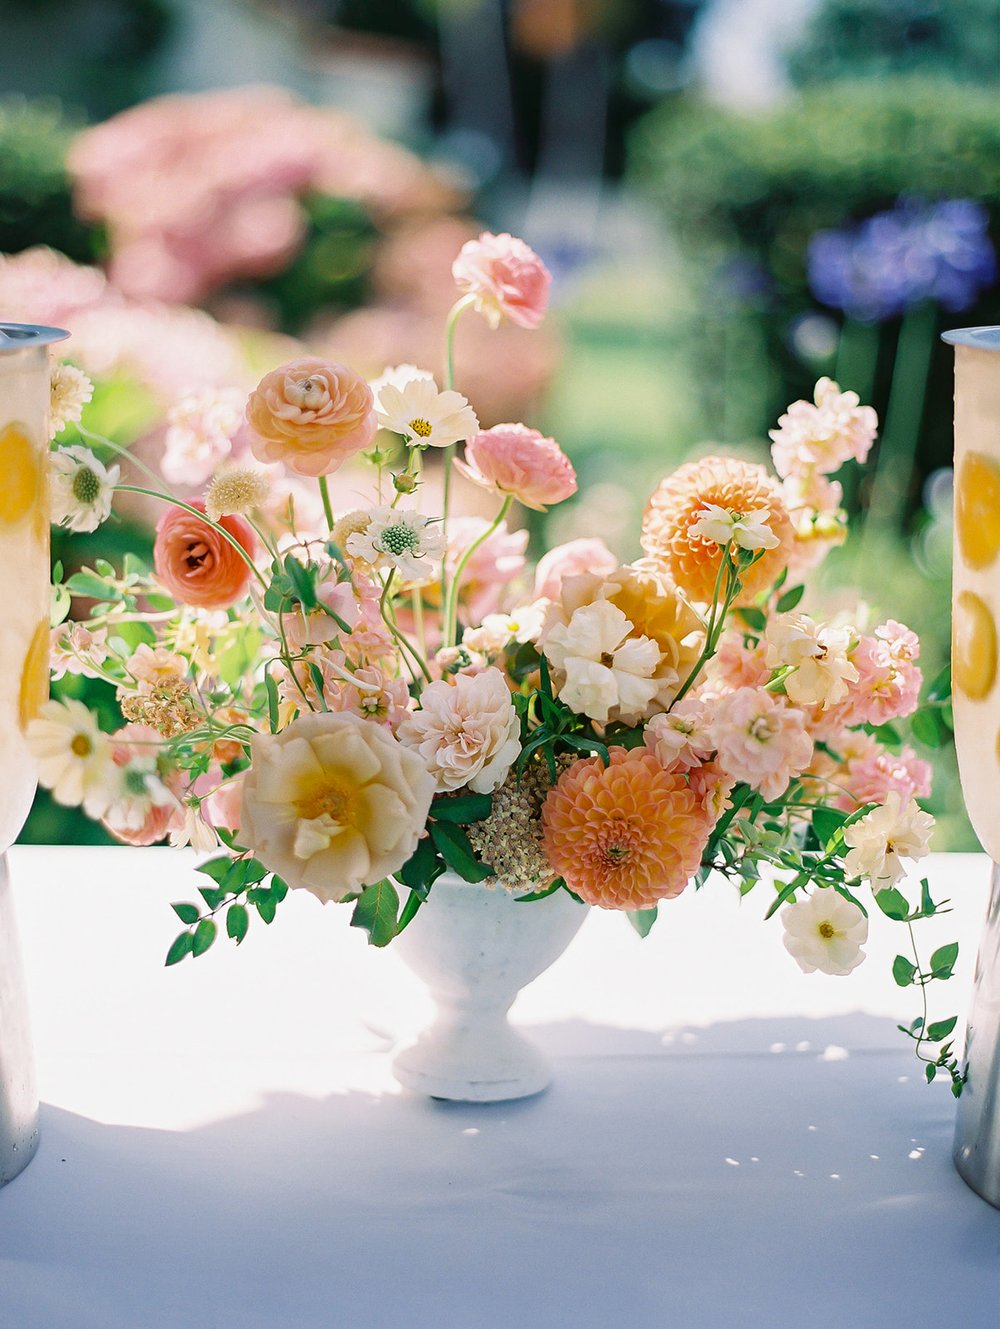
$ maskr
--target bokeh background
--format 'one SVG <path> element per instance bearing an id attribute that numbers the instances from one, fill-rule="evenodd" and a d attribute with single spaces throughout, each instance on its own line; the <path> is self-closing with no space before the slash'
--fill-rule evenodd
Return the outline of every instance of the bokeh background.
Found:
<path id="1" fill-rule="evenodd" d="M 662 472 L 711 445 L 766 461 L 766 433 L 786 405 L 828 373 L 875 405 L 883 425 L 873 464 L 848 484 L 853 535 L 825 564 L 814 597 L 834 604 L 860 597 L 921 633 L 929 678 L 948 657 L 951 537 L 951 352 L 938 341 L 942 328 L 1000 322 L 996 252 L 1000 237 L 1000 25 L 994 0 L 31 0 L 0 0 L 0 319 L 54 323 L 72 330 L 71 354 L 98 382 L 83 422 L 170 470 L 169 418 L 232 389 L 237 396 L 302 344 L 372 374 L 403 360 L 438 369 L 442 317 L 453 296 L 449 264 L 463 241 L 484 228 L 522 234 L 555 273 L 553 314 L 539 333 L 462 324 L 457 379 L 486 425 L 522 417 L 559 439 L 578 468 L 582 493 L 531 534 L 537 542 L 598 533 L 625 558 L 635 556 L 642 501 Z M 151 548 L 148 515 L 130 508 L 93 536 L 59 537 L 54 553 L 68 568 Z M 973 848 L 946 734 L 926 732 L 923 754 L 935 762 L 939 848 Z M 22 838 L 37 841 L 99 840 L 101 829 L 52 805 L 42 792 Z M 55 688 L 103 706 L 114 729 L 114 695 L 100 683 L 66 676 Z"/>

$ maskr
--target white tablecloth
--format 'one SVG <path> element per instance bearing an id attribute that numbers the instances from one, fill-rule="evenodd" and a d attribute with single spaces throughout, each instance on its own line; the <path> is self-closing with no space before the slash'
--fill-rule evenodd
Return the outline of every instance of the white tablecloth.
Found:
<path id="1" fill-rule="evenodd" d="M 0 1193 L 0 1324 L 5 1329 L 509 1329 L 718 1329 L 864 1329 L 896 1324 L 997 1329 L 1000 1286 L 1000 1215 L 964 1186 L 949 1162 L 955 1105 L 943 1083 L 927 1087 L 894 1024 L 915 1015 L 914 993 L 897 990 L 887 973 L 899 934 L 876 919 L 866 964 L 847 980 L 801 974 L 782 948 L 778 923 L 762 924 L 763 896 L 739 904 L 722 882 L 672 902 L 645 943 L 619 917 L 592 912 L 567 954 L 520 997 L 514 1012 L 555 1060 L 555 1084 L 544 1096 L 509 1105 L 437 1104 L 400 1091 L 388 1071 L 391 1046 L 428 1018 L 428 999 L 391 951 L 373 952 L 342 911 L 292 892 L 271 929 L 256 921 L 239 953 L 224 937 L 207 956 L 165 971 L 161 960 L 177 929 L 168 902 L 195 897 L 194 859 L 168 850 L 19 848 L 11 852 L 43 1100 L 41 1149 L 31 1166 Z M 983 857 L 932 858 L 931 885 L 959 908 L 924 929 L 926 950 L 957 937 L 963 946 L 956 979 L 936 992 L 937 1015 L 965 1012 L 989 872 Z"/>

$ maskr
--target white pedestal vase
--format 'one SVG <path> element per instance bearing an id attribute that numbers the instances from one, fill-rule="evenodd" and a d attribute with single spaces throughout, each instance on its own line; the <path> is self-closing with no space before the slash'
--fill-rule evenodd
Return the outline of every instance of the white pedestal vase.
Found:
<path id="1" fill-rule="evenodd" d="M 447 874 L 433 885 L 428 900 L 391 947 L 426 984 L 437 1008 L 437 1020 L 412 1044 L 398 1053 L 392 1067 L 397 1080 L 405 1087 L 436 1098 L 474 1102 L 506 1101 L 537 1094 L 550 1083 L 550 1067 L 539 1049 L 509 1024 L 507 1014 L 520 989 L 546 970 L 566 948 L 584 920 L 588 909 L 561 890 L 538 901 L 520 902 L 503 888 L 488 889 Z"/>

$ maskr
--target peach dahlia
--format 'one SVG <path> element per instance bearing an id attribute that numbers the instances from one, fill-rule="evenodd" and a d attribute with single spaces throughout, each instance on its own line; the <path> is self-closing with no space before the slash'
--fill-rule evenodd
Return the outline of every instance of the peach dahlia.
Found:
<path id="1" fill-rule="evenodd" d="M 666 771 L 654 755 L 643 749 L 612 748 L 607 768 L 599 757 L 577 761 L 564 773 L 542 807 L 543 844 L 551 867 L 584 901 L 608 909 L 640 909 L 680 894 L 699 867 L 713 821 L 683 775 Z"/>

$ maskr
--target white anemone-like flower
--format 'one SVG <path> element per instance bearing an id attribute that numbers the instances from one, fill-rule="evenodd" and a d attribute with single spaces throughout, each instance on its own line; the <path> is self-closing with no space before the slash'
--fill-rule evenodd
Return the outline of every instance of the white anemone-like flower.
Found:
<path id="1" fill-rule="evenodd" d="M 79 422 L 85 405 L 92 400 L 93 392 L 93 383 L 83 371 L 70 364 L 57 364 L 52 367 L 50 375 L 50 424 L 52 437 L 64 430 L 68 424 Z"/>
<path id="2" fill-rule="evenodd" d="M 39 784 L 50 790 L 55 801 L 64 806 L 82 806 L 89 817 L 96 818 L 104 814 L 112 800 L 116 786 L 117 770 L 113 762 L 109 737 L 99 728 L 95 715 L 81 702 L 73 698 L 62 701 L 50 700 L 43 705 L 38 716 L 30 722 L 26 735 L 28 746 L 37 763 Z"/>
<path id="3" fill-rule="evenodd" d="M 110 516 L 114 491 L 120 476 L 120 469 L 116 464 L 107 469 L 89 449 L 80 445 L 71 445 L 54 451 L 49 455 L 51 486 L 50 513 L 52 522 L 76 532 L 92 532 Z"/>
<path id="4" fill-rule="evenodd" d="M 436 574 L 432 564 L 444 554 L 444 534 L 432 521 L 414 510 L 396 509 L 383 505 L 373 509 L 366 528 L 348 535 L 345 552 L 377 566 L 395 568 L 406 581 L 427 580 Z"/>
<path id="5" fill-rule="evenodd" d="M 890 790 L 883 803 L 844 830 L 844 841 L 850 847 L 843 863 L 850 877 L 867 877 L 875 890 L 892 886 L 906 874 L 902 859 L 918 860 L 928 853 L 934 818 L 922 810 L 913 798 L 904 803 L 898 791 Z"/>
<path id="6" fill-rule="evenodd" d="M 480 430 L 477 416 L 466 398 L 453 390 L 439 391 L 433 378 L 412 378 L 400 388 L 388 382 L 380 388 L 377 409 L 378 422 L 382 427 L 402 435 L 418 446 L 446 447 L 475 435 Z"/>
<path id="7" fill-rule="evenodd" d="M 578 608 L 566 624 L 557 623 L 545 637 L 544 652 L 551 663 L 566 675 L 558 696 L 573 710 L 601 723 L 606 723 L 613 708 L 625 723 L 634 723 L 641 718 L 663 683 L 663 678 L 654 678 L 661 661 L 661 652 L 656 642 L 645 636 L 634 636 L 634 627 L 623 611 L 609 601 L 599 600 Z"/>
<path id="8" fill-rule="evenodd" d="M 833 975 L 847 975 L 866 958 L 861 948 L 868 938 L 868 920 L 860 908 L 831 888 L 821 888 L 799 901 L 788 905 L 780 912 L 784 930 L 783 943 L 804 972 L 811 973 L 817 970 Z"/>
<path id="9" fill-rule="evenodd" d="M 793 671 L 785 680 L 785 692 L 796 705 L 818 704 L 826 709 L 842 701 L 848 693 L 848 684 L 858 680 L 858 670 L 847 656 L 855 633 L 853 628 L 820 626 L 806 614 L 787 613 L 774 616 L 768 624 L 765 634 L 767 645 L 766 663 L 771 668 L 793 667 Z"/>
<path id="10" fill-rule="evenodd" d="M 728 510 L 716 504 L 704 503 L 703 508 L 704 515 L 690 527 L 690 534 L 710 540 L 724 546 L 731 542 L 743 549 L 752 551 L 775 548 L 781 543 L 767 523 L 771 515 L 767 508 L 744 513 Z"/>

